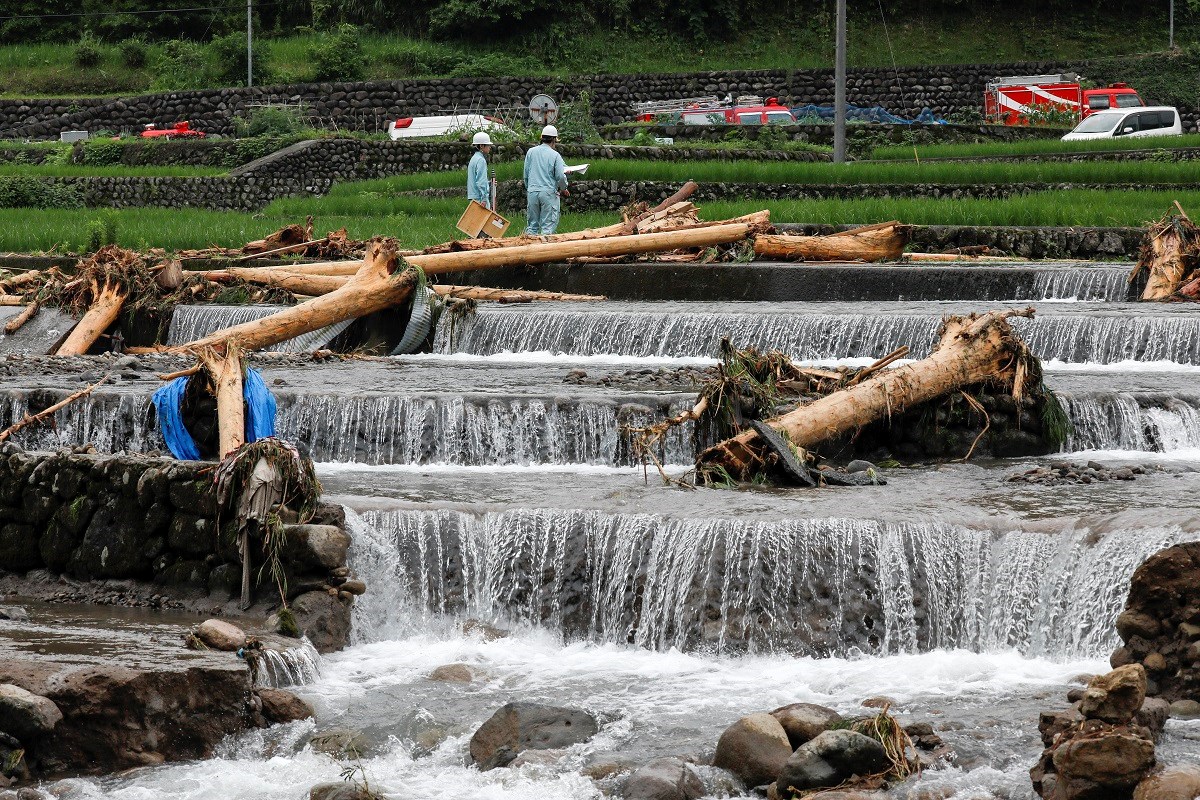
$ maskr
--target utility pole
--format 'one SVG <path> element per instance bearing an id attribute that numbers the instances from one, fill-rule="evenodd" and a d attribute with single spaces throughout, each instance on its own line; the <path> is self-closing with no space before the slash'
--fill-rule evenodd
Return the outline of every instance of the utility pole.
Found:
<path id="1" fill-rule="evenodd" d="M 252 0 L 247 0 L 246 9 L 247 56 L 247 88 L 253 86 L 253 71 L 252 18 Z"/>
<path id="2" fill-rule="evenodd" d="M 1174 0 L 1170 0 L 1169 7 L 1169 49 L 1174 50 L 1174 7 L 1175 5 Z"/>
<path id="3" fill-rule="evenodd" d="M 836 17 L 835 87 L 834 153 L 833 158 L 835 163 L 844 163 L 846 159 L 846 31 L 846 0 L 837 0 Z"/>

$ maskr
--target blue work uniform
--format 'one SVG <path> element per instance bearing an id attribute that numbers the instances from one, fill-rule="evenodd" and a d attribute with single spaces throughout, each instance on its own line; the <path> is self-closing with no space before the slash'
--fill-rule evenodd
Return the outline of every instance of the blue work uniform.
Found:
<path id="1" fill-rule="evenodd" d="M 487 159 L 482 151 L 477 151 L 470 160 L 467 173 L 467 195 L 469 200 L 475 200 L 491 210 L 491 197 L 490 184 L 488 178 Z"/>
<path id="2" fill-rule="evenodd" d="M 550 235 L 555 233 L 560 217 L 560 205 L 559 192 L 567 188 L 564 160 L 559 153 L 547 144 L 541 144 L 529 150 L 524 160 L 524 177 L 527 193 L 527 213 L 528 221 L 526 233 L 533 235 Z"/>

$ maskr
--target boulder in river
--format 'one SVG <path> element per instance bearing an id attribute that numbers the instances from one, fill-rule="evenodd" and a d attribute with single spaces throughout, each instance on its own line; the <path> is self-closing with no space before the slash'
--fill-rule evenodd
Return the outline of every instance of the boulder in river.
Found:
<path id="1" fill-rule="evenodd" d="M 309 796 L 310 800 L 385 800 L 382 796 L 366 788 L 360 784 L 352 782 L 343 781 L 325 783 L 314 786 L 310 791 Z"/>
<path id="2" fill-rule="evenodd" d="M 1053 759 L 1056 777 L 1053 783 L 1053 793 L 1042 795 L 1055 800 L 1106 800 L 1129 796 L 1137 784 L 1148 774 L 1155 764 L 1154 746 L 1152 742 L 1128 732 L 1112 730 L 1093 737 L 1081 736 L 1070 739 L 1055 749 Z"/>
<path id="3" fill-rule="evenodd" d="M 350 630 L 350 614 L 351 602 L 323 591 L 311 591 L 301 594 L 293 600 L 290 606 L 298 628 L 307 636 L 314 647 L 321 653 L 329 653 L 340 649 L 348 643 Z"/>
<path id="4" fill-rule="evenodd" d="M 362 733 L 342 726 L 321 731 L 312 735 L 309 741 L 309 745 L 314 751 L 323 753 L 337 760 L 350 760 L 359 758 L 366 753 L 369 743 Z"/>
<path id="5" fill-rule="evenodd" d="M 780 798 L 792 798 L 795 791 L 838 786 L 854 776 L 864 776 L 885 772 L 891 765 L 882 745 L 876 740 L 857 732 L 843 729 L 825 731 L 796 750 L 786 763 L 775 785 Z"/>
<path id="6" fill-rule="evenodd" d="M 1133 794 L 1133 800 L 1193 800 L 1200 796 L 1200 767 L 1192 766 L 1173 766 L 1148 777 L 1139 783 Z"/>
<path id="7" fill-rule="evenodd" d="M 482 771 L 507 765 L 522 751 L 528 749 L 555 749 L 564 748 L 589 739 L 598 732 L 599 727 L 595 718 L 583 710 L 516 701 L 503 706 L 477 730 L 470 740 L 470 755 Z"/>
<path id="8" fill-rule="evenodd" d="M 261 698 L 263 718 L 270 724 L 279 724 L 311 718 L 315 716 L 315 711 L 311 705 L 291 692 L 283 689 L 269 688 L 258 688 L 255 693 Z"/>
<path id="9" fill-rule="evenodd" d="M 766 713 L 758 713 L 741 718 L 723 732 L 717 744 L 713 765 L 734 773 L 750 788 L 768 784 L 775 780 L 793 752 L 787 733 L 776 717 Z"/>
<path id="10" fill-rule="evenodd" d="M 695 768 L 690 764 L 679 758 L 670 757 L 658 759 L 641 767 L 626 778 L 621 789 L 621 796 L 626 800 L 696 800 L 705 794 L 705 788 Z"/>
<path id="11" fill-rule="evenodd" d="M 26 742 L 40 736 L 50 733 L 63 718 L 61 711 L 53 701 L 12 684 L 0 684 L 0 730 Z"/>
<path id="12" fill-rule="evenodd" d="M 335 525 L 305 524 L 285 526 L 286 553 L 297 563 L 312 567 L 331 570 L 345 565 L 351 538 L 345 531 Z"/>
<path id="13" fill-rule="evenodd" d="M 201 623 L 196 630 L 196 636 L 208 647 L 215 650 L 228 651 L 236 651 L 244 646 L 246 642 L 246 633 L 237 626 L 219 619 L 208 619 Z"/>
<path id="14" fill-rule="evenodd" d="M 434 669 L 429 675 L 429 680 L 454 683 L 470 683 L 474 680 L 474 675 L 472 671 L 467 665 L 460 663 L 454 663 L 440 666 Z"/>
<path id="15" fill-rule="evenodd" d="M 793 751 L 801 745 L 815 738 L 834 724 L 842 720 L 842 716 L 832 709 L 815 704 L 805 703 L 794 703 L 769 712 L 780 722 L 786 732 Z"/>
<path id="16" fill-rule="evenodd" d="M 1147 683 L 1146 672 L 1140 664 L 1130 664 L 1093 678 L 1084 692 L 1079 710 L 1089 719 L 1098 719 L 1117 725 L 1128 723 L 1135 716 L 1145 700 Z"/>

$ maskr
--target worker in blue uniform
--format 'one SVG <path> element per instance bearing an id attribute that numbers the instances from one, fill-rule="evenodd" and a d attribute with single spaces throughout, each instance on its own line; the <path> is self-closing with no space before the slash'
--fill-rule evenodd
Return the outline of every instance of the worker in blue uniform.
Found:
<path id="1" fill-rule="evenodd" d="M 552 235 L 556 231 L 560 216 L 560 196 L 569 196 L 565 162 L 556 149 L 558 134 L 556 126 L 546 124 L 541 133 L 541 143 L 527 151 L 524 163 L 524 177 L 527 194 L 527 222 L 526 235 Z"/>
<path id="2" fill-rule="evenodd" d="M 481 131 L 474 134 L 472 143 L 476 150 L 469 163 L 467 174 L 467 195 L 469 200 L 475 200 L 492 211 L 492 201 L 488 171 L 488 164 L 487 155 L 491 152 L 492 142 L 487 132 Z"/>

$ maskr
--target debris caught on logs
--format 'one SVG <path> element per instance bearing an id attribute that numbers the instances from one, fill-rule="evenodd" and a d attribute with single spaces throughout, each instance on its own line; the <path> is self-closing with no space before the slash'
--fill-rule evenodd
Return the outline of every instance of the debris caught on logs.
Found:
<path id="1" fill-rule="evenodd" d="M 1001 388 L 1019 401 L 1028 394 L 1044 391 L 1040 363 L 1007 321 L 1013 317 L 1032 317 L 1033 308 L 946 318 L 931 356 L 897 368 L 880 371 L 867 379 L 829 393 L 766 422 L 806 461 L 809 450 L 879 420 L 888 419 L 918 405 L 980 384 Z M 777 460 L 761 436 L 753 430 L 743 431 L 701 452 L 697 458 L 697 479 L 703 483 L 743 482 L 762 478 L 772 472 Z M 735 388 L 724 389 L 734 402 L 726 402 L 727 414 L 742 414 L 747 403 L 760 407 L 770 398 L 779 373 L 769 362 L 765 380 L 753 374 L 754 381 L 735 384 Z M 730 375 L 746 363 L 741 359 L 733 363 Z"/>
<path id="2" fill-rule="evenodd" d="M 1176 201 L 1177 214 L 1169 213 L 1149 228 L 1142 245 L 1139 260 L 1129 275 L 1128 282 L 1132 284 L 1144 269 L 1147 273 L 1147 282 L 1141 300 L 1158 301 L 1185 299 L 1194 300 L 1200 293 L 1200 269 L 1200 231 Z"/>
<path id="3" fill-rule="evenodd" d="M 911 237 L 911 226 L 893 221 L 862 227 L 825 236 L 800 236 L 784 234 L 777 235 L 765 234 L 757 236 L 755 240 L 755 252 L 759 257 L 784 260 L 829 261 L 858 260 L 868 262 L 895 260 L 901 257 Z"/>

